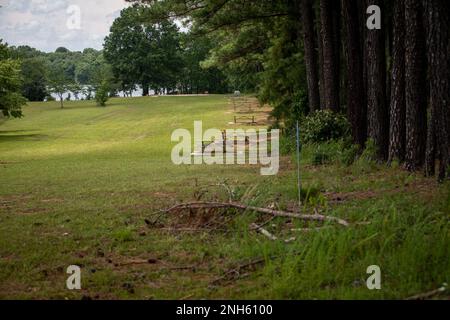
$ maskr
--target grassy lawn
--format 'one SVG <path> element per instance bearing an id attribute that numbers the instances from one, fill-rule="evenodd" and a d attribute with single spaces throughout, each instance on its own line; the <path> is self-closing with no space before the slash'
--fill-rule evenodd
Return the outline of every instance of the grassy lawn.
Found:
<path id="1" fill-rule="evenodd" d="M 186 213 L 160 217 L 154 225 L 147 224 L 159 216 L 158 210 L 182 202 L 201 200 L 227 200 L 229 195 L 223 185 L 231 189 L 236 200 L 261 206 L 275 205 L 282 209 L 292 208 L 296 197 L 296 174 L 293 158 L 286 156 L 282 157 L 280 173 L 273 177 L 261 177 L 258 166 L 174 166 L 171 161 L 171 132 L 179 127 L 192 130 L 194 120 L 203 120 L 204 128 L 227 129 L 234 116 L 225 96 L 213 96 L 111 99 L 106 108 L 96 107 L 94 101 L 68 102 L 62 111 L 58 102 L 32 103 L 25 107 L 23 119 L 6 121 L 0 124 L 0 298 L 103 299 L 131 299 L 268 298 L 299 299 L 310 298 L 343 299 L 402 298 L 435 289 L 450 280 L 450 252 L 449 231 L 450 193 L 449 184 L 440 185 L 419 175 L 361 160 L 348 167 L 338 162 L 320 166 L 311 165 L 314 148 L 305 148 L 302 158 L 304 189 L 320 191 L 301 210 L 310 214 L 316 206 L 322 212 L 350 220 L 354 224 L 347 228 L 330 226 L 319 231 L 295 232 L 290 229 L 306 227 L 304 223 L 280 218 L 268 221 L 270 217 L 250 212 L 242 213 L 228 211 L 226 215 Z M 73 264 L 82 267 L 82 291 L 66 290 L 66 268 Z M 382 273 L 382 290 L 369 291 L 365 284 L 367 277 L 366 270 L 369 265 L 380 265 Z M 282 239 L 297 237 L 293 242 L 272 241 L 248 228 L 254 221 L 266 224 L 266 228 Z M 204 225 L 215 226 L 207 230 L 191 230 Z M 263 262 L 246 267 L 247 263 L 261 258 Z"/>

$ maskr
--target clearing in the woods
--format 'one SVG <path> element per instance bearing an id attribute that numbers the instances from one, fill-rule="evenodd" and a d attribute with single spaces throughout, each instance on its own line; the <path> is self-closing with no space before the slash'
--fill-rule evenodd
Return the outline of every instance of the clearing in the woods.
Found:
<path id="1" fill-rule="evenodd" d="M 171 133 L 178 128 L 192 128 L 194 120 L 202 120 L 204 128 L 243 128 L 267 125 L 267 110 L 250 105 L 239 111 L 226 96 L 115 98 L 104 109 L 89 101 L 67 102 L 61 111 L 58 102 L 32 103 L 24 107 L 24 119 L 4 121 L 0 127 L 0 298 L 127 298 L 134 299 L 271 298 L 299 299 L 304 298 L 403 298 L 434 290 L 450 279 L 448 217 L 450 209 L 450 195 L 448 183 L 440 186 L 432 179 L 361 159 L 349 166 L 337 161 L 313 166 L 317 147 L 305 146 L 302 156 L 302 173 L 304 204 L 301 213 L 331 215 L 350 221 L 350 226 L 314 223 L 234 209 L 180 210 L 164 213 L 157 211 L 177 204 L 195 201 L 237 201 L 248 205 L 283 210 L 296 210 L 296 174 L 295 159 L 283 155 L 278 176 L 261 176 L 256 166 L 174 166 L 171 161 Z M 82 271 L 81 291 L 69 291 L 66 287 L 68 265 L 79 265 Z M 367 290 L 367 267 L 377 264 L 381 269 L 381 290 Z M 251 117 L 252 121 L 234 121 L 234 115 Z M 274 240 L 256 228 L 255 224 L 278 239 Z"/>

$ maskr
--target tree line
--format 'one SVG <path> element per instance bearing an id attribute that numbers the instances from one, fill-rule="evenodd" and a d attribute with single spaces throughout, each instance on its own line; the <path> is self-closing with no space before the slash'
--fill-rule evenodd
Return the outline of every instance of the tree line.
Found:
<path id="1" fill-rule="evenodd" d="M 228 82 L 222 71 L 214 67 L 206 68 L 201 65 L 214 45 L 208 38 L 194 37 L 187 30 L 183 31 L 172 21 L 167 19 L 158 23 L 148 24 L 144 23 L 142 18 L 146 13 L 146 9 L 140 6 L 133 6 L 123 10 L 112 26 L 109 35 L 105 38 L 103 51 L 90 48 L 79 51 L 71 51 L 61 46 L 53 52 L 43 52 L 29 46 L 10 46 L 0 41 L 0 76 L 5 82 L 1 86 L 3 101 L 0 108 L 5 116 L 21 117 L 20 107 L 28 101 L 54 100 L 53 96 L 57 96 L 62 109 L 64 100 L 96 99 L 99 105 L 104 105 L 109 97 L 117 96 L 119 92 L 129 97 L 138 88 L 142 88 L 142 95 L 148 95 L 151 88 L 155 94 L 202 93 L 225 93 L 230 90 Z M 6 96 L 6 91 L 12 93 Z"/>
<path id="2" fill-rule="evenodd" d="M 449 60 L 450 2 L 446 0 L 292 0 L 266 1 L 213 0 L 195 1 L 173 0 L 128 0 L 146 6 L 148 11 L 146 21 L 154 23 L 169 18 L 180 19 L 189 23 L 194 34 L 215 39 L 216 45 L 204 63 L 221 68 L 234 85 L 255 90 L 262 101 L 271 103 L 275 107 L 273 115 L 278 119 L 287 119 L 321 109 L 326 109 L 345 114 L 351 125 L 353 142 L 363 148 L 369 140 L 375 144 L 379 161 L 400 162 L 410 171 L 424 170 L 427 175 L 435 175 L 435 162 L 440 161 L 438 176 L 440 180 L 450 176 L 449 169 L 450 159 Z M 379 10 L 378 28 L 369 28 L 368 20 L 376 18 Z"/>
<path id="3" fill-rule="evenodd" d="M 121 11 L 120 17 L 115 20 L 104 43 L 104 57 L 111 66 L 115 77 L 121 82 L 124 91 L 131 91 L 138 85 L 143 89 L 143 95 L 148 95 L 151 88 L 156 94 L 165 93 L 171 94 L 180 93 L 223 93 L 228 92 L 229 88 L 225 77 L 219 69 L 214 67 L 208 68 L 203 68 L 200 63 L 206 59 L 209 52 L 215 44 L 210 39 L 193 35 L 186 30 L 182 32 L 172 19 L 161 19 L 156 22 L 148 22 L 146 18 L 149 13 L 149 8 L 137 4 Z"/>

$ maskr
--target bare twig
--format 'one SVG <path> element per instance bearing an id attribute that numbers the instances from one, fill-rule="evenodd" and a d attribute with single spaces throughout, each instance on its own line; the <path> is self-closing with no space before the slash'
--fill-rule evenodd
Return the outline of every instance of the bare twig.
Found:
<path id="1" fill-rule="evenodd" d="M 229 201 L 232 202 L 234 198 L 234 193 L 233 191 L 226 182 L 225 180 L 223 183 L 218 183 L 217 186 L 219 186 L 224 187 L 227 192 L 229 197 Z"/>
<path id="2" fill-rule="evenodd" d="M 422 300 L 429 299 L 440 294 L 445 292 L 447 289 L 447 283 L 444 283 L 440 288 L 428 292 L 422 293 L 406 298 L 405 300 Z"/>
<path id="3" fill-rule="evenodd" d="M 333 227 L 331 226 L 324 226 L 324 227 L 306 228 L 296 228 L 290 229 L 290 231 L 295 232 L 305 232 L 305 233 L 313 231 L 320 231 L 325 229 L 329 229 Z"/>
<path id="4" fill-rule="evenodd" d="M 225 229 L 213 228 L 160 228 L 159 230 L 170 232 L 204 232 L 221 231 L 225 232 L 230 230 Z"/>
<path id="5" fill-rule="evenodd" d="M 278 238 L 270 233 L 270 232 L 254 223 L 250 225 L 251 229 L 255 230 L 259 232 L 271 240 L 278 240 Z"/>

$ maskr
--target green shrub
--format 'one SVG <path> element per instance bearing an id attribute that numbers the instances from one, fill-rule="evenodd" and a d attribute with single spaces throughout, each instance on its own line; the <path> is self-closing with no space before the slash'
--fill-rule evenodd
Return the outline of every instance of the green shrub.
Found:
<path id="1" fill-rule="evenodd" d="M 105 106 L 109 98 L 109 87 L 107 82 L 105 81 L 103 81 L 101 85 L 99 87 L 96 92 L 95 98 L 98 105 L 101 106 Z"/>
<path id="2" fill-rule="evenodd" d="M 302 143 L 318 143 L 342 139 L 348 139 L 350 132 L 350 125 L 344 115 L 334 113 L 328 110 L 319 110 L 303 119 L 300 130 L 301 134 Z"/>
<path id="3" fill-rule="evenodd" d="M 347 144 L 341 142 L 342 148 L 341 147 L 340 157 L 340 161 L 343 165 L 348 166 L 352 165 L 356 160 L 360 151 L 360 149 L 358 145 L 351 144 L 349 145 L 345 145 Z"/>
<path id="4" fill-rule="evenodd" d="M 332 142 L 326 142 L 314 144 L 310 144 L 308 145 L 311 150 L 310 155 L 311 164 L 316 166 L 319 165 L 324 165 L 339 161 L 341 149 L 342 147 L 340 142 L 330 141 Z"/>
<path id="5" fill-rule="evenodd" d="M 281 135 L 280 138 L 280 154 L 283 155 L 288 155 L 295 151 L 296 149 L 296 143 L 295 139 L 285 135 Z"/>
<path id="6" fill-rule="evenodd" d="M 332 154 L 326 149 L 319 146 L 312 155 L 312 157 L 311 161 L 313 165 L 318 166 L 316 165 L 321 165 L 328 164 L 332 162 Z"/>
<path id="7" fill-rule="evenodd" d="M 376 161 L 378 149 L 373 139 L 369 139 L 366 143 L 365 149 L 364 150 L 360 158 L 362 160 L 369 162 Z"/>

